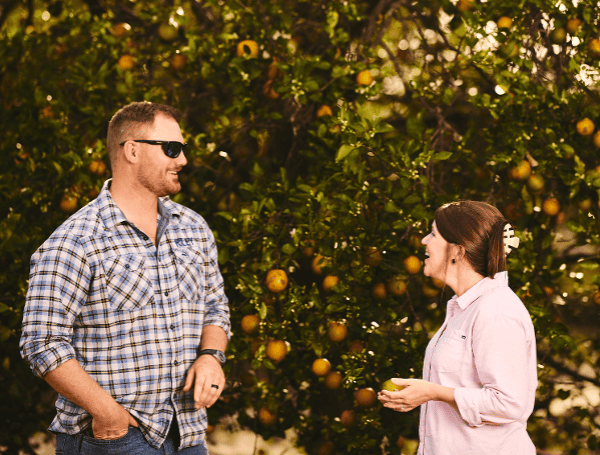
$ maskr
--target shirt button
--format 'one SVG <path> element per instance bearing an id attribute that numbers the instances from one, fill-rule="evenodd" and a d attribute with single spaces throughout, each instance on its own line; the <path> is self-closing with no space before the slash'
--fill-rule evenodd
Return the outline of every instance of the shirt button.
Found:
<path id="1" fill-rule="evenodd" d="M 147 241 L 148 239 L 149 241 L 149 237 L 145 235 L 144 234 L 143 239 Z"/>
<path id="2" fill-rule="evenodd" d="M 166 296 L 170 295 L 169 294 L 168 290 L 167 292 L 166 290 L 164 294 L 166 295 L 164 296 Z"/>
<path id="3" fill-rule="evenodd" d="M 175 325 L 173 324 L 171 324 L 170 329 L 173 330 L 175 329 Z"/>
<path id="4" fill-rule="evenodd" d="M 175 366 L 176 366 L 180 363 L 176 360 L 173 362 Z"/>
<path id="5" fill-rule="evenodd" d="M 129 269 L 130 267 L 129 263 L 128 265 L 127 263 L 125 266 L 126 269 Z"/>

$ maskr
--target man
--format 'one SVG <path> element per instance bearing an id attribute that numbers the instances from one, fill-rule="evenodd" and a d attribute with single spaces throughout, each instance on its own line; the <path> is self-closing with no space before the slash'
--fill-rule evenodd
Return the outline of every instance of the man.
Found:
<path id="1" fill-rule="evenodd" d="M 132 103 L 116 113 L 109 123 L 107 143 L 113 178 L 105 183 L 100 196 L 62 224 L 32 256 L 29 286 L 24 314 L 21 350 L 35 374 L 44 378 L 59 394 L 56 417 L 48 430 L 57 434 L 57 454 L 90 453 L 132 454 L 167 454 L 177 450 L 187 455 L 206 454 L 205 432 L 207 425 L 206 409 L 218 399 L 225 383 L 222 365 L 230 332 L 229 311 L 217 260 L 217 252 L 213 235 L 203 218 L 191 210 L 173 202 L 167 197 L 181 190 L 178 173 L 186 163 L 178 110 L 168 106 L 149 103 Z"/>

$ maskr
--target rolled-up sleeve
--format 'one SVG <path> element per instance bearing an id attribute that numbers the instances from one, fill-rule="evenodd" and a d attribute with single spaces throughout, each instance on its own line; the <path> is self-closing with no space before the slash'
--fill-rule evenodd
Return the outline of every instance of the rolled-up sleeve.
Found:
<path id="1" fill-rule="evenodd" d="M 221 327 L 226 333 L 229 340 L 231 336 L 230 317 L 230 312 L 226 295 L 224 289 L 224 282 L 218 266 L 218 254 L 216 244 L 212 233 L 209 229 L 209 240 L 208 261 L 206 271 L 206 283 L 205 312 L 203 324 L 205 326 L 211 325 Z"/>
<path id="2" fill-rule="evenodd" d="M 22 333 L 20 343 L 21 355 L 29 362 L 34 375 L 42 377 L 68 360 L 77 358 L 72 344 L 73 332 L 73 323 L 87 299 L 87 292 L 91 279 L 91 273 L 83 250 L 76 239 L 67 236 L 60 238 L 50 238 L 32 257 L 29 284 L 23 316 Z"/>
<path id="3" fill-rule="evenodd" d="M 475 367 L 481 384 L 480 388 L 455 388 L 455 398 L 461 417 L 468 425 L 475 427 L 490 424 L 500 425 L 516 421 L 522 418 L 528 407 L 529 367 L 528 357 L 530 350 L 527 341 L 526 329 L 519 320 L 506 315 L 497 314 L 473 328 L 473 351 Z"/>

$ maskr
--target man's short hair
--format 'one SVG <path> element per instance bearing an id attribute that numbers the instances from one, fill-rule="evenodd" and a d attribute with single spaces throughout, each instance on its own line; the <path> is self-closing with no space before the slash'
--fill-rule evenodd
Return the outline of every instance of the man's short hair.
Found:
<path id="1" fill-rule="evenodd" d="M 118 151 L 120 147 L 120 143 L 126 140 L 137 139 L 145 139 L 145 137 L 132 137 L 133 133 L 140 134 L 146 128 L 152 125 L 157 114 L 160 113 L 179 122 L 180 118 L 180 113 L 178 109 L 167 105 L 147 102 L 134 102 L 118 110 L 110 121 L 108 126 L 107 143 L 108 154 L 112 165 L 115 163 Z"/>

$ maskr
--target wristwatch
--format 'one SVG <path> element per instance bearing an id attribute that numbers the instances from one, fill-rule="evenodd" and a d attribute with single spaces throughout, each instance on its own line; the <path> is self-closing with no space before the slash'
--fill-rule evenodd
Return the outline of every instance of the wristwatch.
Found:
<path id="1" fill-rule="evenodd" d="M 219 350 L 209 349 L 203 349 L 198 351 L 197 355 L 199 357 L 203 355 L 211 355 L 222 365 L 226 362 L 226 358 L 224 353 L 223 352 Z"/>

